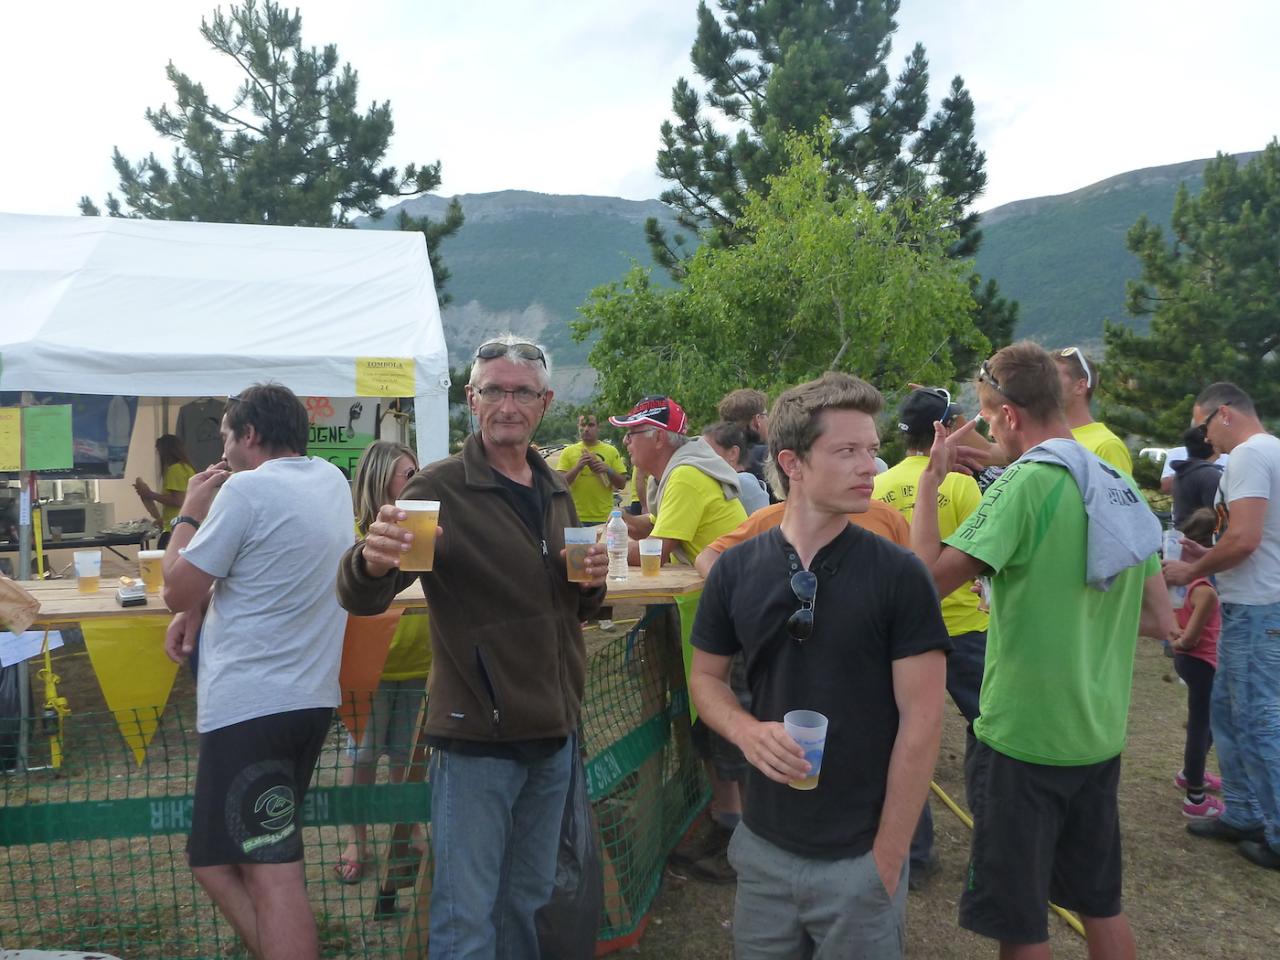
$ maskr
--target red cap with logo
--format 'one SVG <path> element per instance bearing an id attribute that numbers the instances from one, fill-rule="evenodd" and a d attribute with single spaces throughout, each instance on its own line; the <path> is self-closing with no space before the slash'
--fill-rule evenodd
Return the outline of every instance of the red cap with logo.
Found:
<path id="1" fill-rule="evenodd" d="M 651 396 L 643 399 L 633 407 L 629 413 L 623 416 L 610 416 L 610 423 L 618 427 L 626 427 L 638 424 L 642 424 L 659 428 L 682 434 L 686 431 L 688 423 L 687 416 L 681 406 L 667 396 Z"/>

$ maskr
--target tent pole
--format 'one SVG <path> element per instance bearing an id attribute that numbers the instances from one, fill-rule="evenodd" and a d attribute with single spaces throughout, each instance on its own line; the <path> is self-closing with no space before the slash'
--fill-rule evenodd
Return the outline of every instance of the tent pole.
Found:
<path id="1" fill-rule="evenodd" d="M 20 472 L 19 549 L 17 579 L 22 580 L 30 579 L 30 568 L 32 544 L 32 522 L 35 488 L 35 475 L 24 470 Z"/>

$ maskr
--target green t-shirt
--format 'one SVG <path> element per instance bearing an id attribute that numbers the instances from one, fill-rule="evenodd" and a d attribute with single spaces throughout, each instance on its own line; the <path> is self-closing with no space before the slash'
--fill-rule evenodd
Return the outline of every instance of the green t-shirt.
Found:
<path id="1" fill-rule="evenodd" d="M 909 524 L 913 516 L 919 479 L 928 461 L 927 456 L 915 455 L 908 457 L 875 478 L 873 497 L 898 509 Z M 953 472 L 948 474 L 939 488 L 937 513 L 940 536 L 945 539 L 977 508 L 982 495 L 976 482 L 970 475 Z M 972 582 L 967 582 L 941 600 L 941 612 L 949 635 L 954 637 L 971 632 L 986 631 L 989 617 L 979 609 L 980 597 L 972 591 Z"/>
<path id="2" fill-rule="evenodd" d="M 977 509 L 945 543 L 985 563 L 992 569 L 992 598 L 979 717 L 973 726 L 976 737 L 994 749 L 1018 760 L 1047 765 L 1082 766 L 1107 760 L 1123 752 L 1144 579 L 1160 570 L 1157 556 L 1121 573 L 1106 593 L 1085 585 L 1087 518 L 1078 488 L 1067 469 L 1047 464 L 1015 463 L 994 482 Z"/>
<path id="3" fill-rule="evenodd" d="M 700 551 L 719 538 L 735 529 L 748 518 L 739 498 L 726 499 L 721 483 L 691 464 L 675 467 L 666 481 L 651 537 L 681 541 L 690 563 Z"/>
<path id="4" fill-rule="evenodd" d="M 613 487 L 609 480 L 584 467 L 569 487 L 580 521 L 587 523 L 599 523 L 607 520 L 613 508 Z M 586 450 L 601 458 L 607 466 L 620 475 L 625 475 L 625 468 L 618 450 L 607 442 L 600 441 L 589 448 L 580 441 L 567 446 L 561 453 L 556 469 L 562 472 L 567 472 L 575 467 Z"/>
<path id="5" fill-rule="evenodd" d="M 172 464 L 163 471 L 162 478 L 162 493 L 180 493 L 185 495 L 189 481 L 196 471 L 188 464 L 179 462 Z M 161 503 L 160 505 L 162 532 L 168 531 L 170 522 L 180 514 L 180 508 Z"/>

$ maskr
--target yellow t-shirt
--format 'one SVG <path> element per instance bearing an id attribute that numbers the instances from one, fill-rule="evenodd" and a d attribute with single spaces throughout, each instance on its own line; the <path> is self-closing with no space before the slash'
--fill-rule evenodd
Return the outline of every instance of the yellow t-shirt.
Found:
<path id="1" fill-rule="evenodd" d="M 1132 461 L 1128 450 L 1121 439 L 1101 422 L 1093 421 L 1088 424 L 1072 429 L 1074 439 L 1101 459 L 1128 474 L 1132 475 Z"/>
<path id="2" fill-rule="evenodd" d="M 193 467 L 185 463 L 175 463 L 164 469 L 162 476 L 162 493 L 178 493 L 185 494 L 189 480 L 196 472 Z M 180 508 L 160 503 L 162 531 L 168 531 L 170 522 L 180 514 Z"/>
<path id="3" fill-rule="evenodd" d="M 739 498 L 726 499 L 720 482 L 691 465 L 682 465 L 673 470 L 666 483 L 651 537 L 681 541 L 690 562 L 707 546 L 745 521 L 747 514 Z"/>
<path id="4" fill-rule="evenodd" d="M 602 478 L 585 467 L 570 485 L 570 490 L 580 521 L 588 523 L 597 523 L 607 521 L 613 508 L 613 487 L 606 478 Z M 625 475 L 625 468 L 620 454 L 611 444 L 601 441 L 588 448 L 582 441 L 568 445 L 561 453 L 556 470 L 567 472 L 575 467 L 586 450 L 602 458 L 608 467 L 620 475 Z"/>
<path id="5" fill-rule="evenodd" d="M 899 510 L 909 523 L 913 515 L 919 479 L 927 464 L 928 457 L 910 455 L 893 467 L 876 476 L 873 497 Z M 938 494 L 938 526 L 941 540 L 950 536 L 980 503 L 982 494 L 975 480 L 967 475 L 953 472 L 941 483 Z M 967 582 L 941 600 L 941 610 L 949 635 L 956 636 L 970 632 L 988 630 L 989 615 L 978 610 L 980 597 L 971 591 L 972 583 Z"/>
<path id="6" fill-rule="evenodd" d="M 428 675 L 432 658 L 430 641 L 429 618 L 424 611 L 406 611 L 402 616 L 389 648 L 381 679 L 395 681 L 424 678 Z"/>

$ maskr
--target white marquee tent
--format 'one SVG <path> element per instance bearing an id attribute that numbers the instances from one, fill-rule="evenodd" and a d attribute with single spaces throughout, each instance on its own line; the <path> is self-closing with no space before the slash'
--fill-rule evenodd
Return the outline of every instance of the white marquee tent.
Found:
<path id="1" fill-rule="evenodd" d="M 225 396 L 257 381 L 276 380 L 303 396 L 357 397 L 357 365 L 366 358 L 412 359 L 419 456 L 424 463 L 447 455 L 447 354 L 424 237 L 420 233 L 135 220 L 118 218 L 0 215 L 0 390 L 164 397 Z"/>

